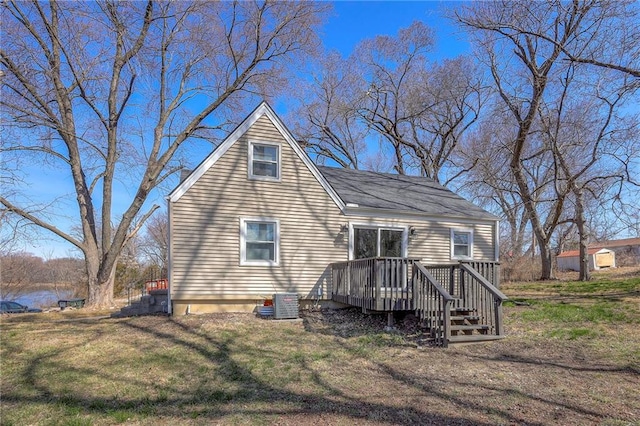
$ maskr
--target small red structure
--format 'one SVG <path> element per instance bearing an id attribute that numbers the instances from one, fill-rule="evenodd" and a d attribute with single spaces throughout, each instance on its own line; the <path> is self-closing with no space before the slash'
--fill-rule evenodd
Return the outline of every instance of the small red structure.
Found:
<path id="1" fill-rule="evenodd" d="M 168 279 L 157 279 L 159 280 L 154 280 L 146 281 L 145 284 L 145 288 L 147 293 L 149 293 L 154 290 L 159 290 L 168 289 Z"/>

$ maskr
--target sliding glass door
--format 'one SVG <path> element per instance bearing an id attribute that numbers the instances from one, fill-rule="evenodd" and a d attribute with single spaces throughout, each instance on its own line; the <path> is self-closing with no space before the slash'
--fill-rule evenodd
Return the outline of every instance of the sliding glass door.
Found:
<path id="1" fill-rule="evenodd" d="M 353 226 L 353 259 L 358 259 L 376 257 L 403 257 L 403 248 L 405 231 L 401 229 L 390 229 L 374 227 Z"/>

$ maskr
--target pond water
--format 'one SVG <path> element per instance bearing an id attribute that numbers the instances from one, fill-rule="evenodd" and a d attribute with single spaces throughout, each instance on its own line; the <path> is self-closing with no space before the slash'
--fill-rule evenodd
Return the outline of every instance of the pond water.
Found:
<path id="1" fill-rule="evenodd" d="M 67 299 L 73 297 L 73 290 L 60 290 L 57 292 L 53 290 L 39 290 L 23 294 L 14 300 L 23 305 L 35 308 L 39 308 L 57 306 L 57 301 L 61 299 Z"/>

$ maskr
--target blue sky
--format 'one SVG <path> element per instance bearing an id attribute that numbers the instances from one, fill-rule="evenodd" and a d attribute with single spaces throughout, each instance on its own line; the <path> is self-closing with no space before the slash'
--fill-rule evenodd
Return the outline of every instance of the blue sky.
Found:
<path id="1" fill-rule="evenodd" d="M 424 2 L 356 1 L 335 2 L 334 9 L 321 34 L 326 49 L 337 50 L 344 56 L 348 56 L 356 45 L 361 40 L 379 35 L 395 35 L 400 28 L 409 26 L 413 21 L 419 20 L 424 22 L 436 31 L 436 44 L 431 58 L 436 60 L 448 57 L 454 57 L 469 50 L 469 46 L 460 30 L 450 21 L 442 17 L 445 9 L 450 9 L 461 3 L 437 1 Z M 38 174 L 30 179 L 36 182 L 28 193 L 33 200 L 42 199 L 45 203 L 50 192 L 59 193 L 57 189 L 64 188 L 64 193 L 73 194 L 73 186 L 69 177 L 50 169 L 43 170 L 34 164 L 28 172 Z M 39 234 L 44 238 L 27 243 L 24 250 L 43 257 L 60 257 L 81 255 L 71 245 L 47 232 L 43 231 Z M 132 194 L 121 186 L 122 194 L 114 194 L 114 217 L 118 217 L 128 205 Z M 71 220 L 62 214 L 54 219 L 60 227 L 67 232 Z M 164 206 L 163 196 L 167 194 L 153 194 L 147 205 L 155 203 Z M 69 209 L 76 209 L 73 195 L 69 202 Z M 281 109 L 276 104 L 276 109 L 279 114 L 285 114 Z M 202 158 L 194 159 L 194 164 L 198 164 Z"/>
<path id="2" fill-rule="evenodd" d="M 344 1 L 334 3 L 334 13 L 324 28 L 323 40 L 326 48 L 339 50 L 344 56 L 348 55 L 359 41 L 379 35 L 395 35 L 400 28 L 406 27 L 416 20 L 424 22 L 436 31 L 437 38 L 433 58 L 454 57 L 471 48 L 461 32 L 450 20 L 443 18 L 444 12 L 462 4 L 458 2 L 430 1 L 403 1 L 399 2 L 381 1 Z"/>

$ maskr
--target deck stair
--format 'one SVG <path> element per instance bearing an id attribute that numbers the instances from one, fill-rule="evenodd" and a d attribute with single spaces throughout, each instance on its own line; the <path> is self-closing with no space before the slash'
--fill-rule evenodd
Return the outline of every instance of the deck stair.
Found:
<path id="1" fill-rule="evenodd" d="M 158 290 L 151 290 L 148 294 L 141 296 L 139 300 L 132 302 L 127 306 L 123 307 L 120 311 L 112 314 L 110 317 L 117 318 L 167 313 L 167 302 L 168 298 L 166 289 L 162 289 Z"/>
<path id="2" fill-rule="evenodd" d="M 488 275 L 485 268 L 483 275 L 471 265 L 462 263 L 456 268 L 447 268 L 437 265 L 425 266 L 416 261 L 413 270 L 414 288 L 418 289 L 419 302 L 416 311 L 419 317 L 424 319 L 430 327 L 430 334 L 436 343 L 445 347 L 451 344 L 482 342 L 502 339 L 504 335 L 502 323 L 502 303 L 507 299 L 487 277 L 495 281 L 497 274 L 492 270 Z"/>
<path id="3" fill-rule="evenodd" d="M 482 324 L 480 316 L 476 315 L 477 309 L 466 307 L 456 307 L 451 310 L 452 314 L 450 318 L 451 322 L 450 330 L 452 335 L 449 338 L 449 344 L 479 342 L 497 340 L 501 339 L 505 336 L 499 336 L 490 334 L 490 325 Z"/>
<path id="4" fill-rule="evenodd" d="M 367 310 L 390 312 L 396 310 L 413 311 L 429 329 L 429 334 L 436 344 L 446 347 L 450 344 L 481 342 L 502 339 L 504 335 L 502 320 L 502 304 L 507 298 L 498 288 L 498 262 L 488 262 L 468 261 L 445 265 L 423 265 L 418 259 L 388 258 L 372 258 L 332 264 L 333 282 L 332 296 L 335 301 L 361 307 Z"/>

